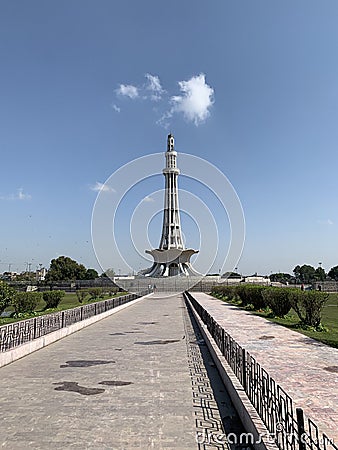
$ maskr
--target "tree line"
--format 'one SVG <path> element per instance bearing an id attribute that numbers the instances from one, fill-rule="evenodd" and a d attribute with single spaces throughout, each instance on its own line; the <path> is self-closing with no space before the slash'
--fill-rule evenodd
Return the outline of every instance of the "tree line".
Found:
<path id="1" fill-rule="evenodd" d="M 274 282 L 278 282 L 294 284 L 307 283 L 322 282 L 327 280 L 338 281 L 338 266 L 333 267 L 326 273 L 324 269 L 320 266 L 316 268 L 310 265 L 305 264 L 301 266 L 297 264 L 293 270 L 293 275 L 286 273 L 274 273 L 270 275 L 270 280 Z"/>

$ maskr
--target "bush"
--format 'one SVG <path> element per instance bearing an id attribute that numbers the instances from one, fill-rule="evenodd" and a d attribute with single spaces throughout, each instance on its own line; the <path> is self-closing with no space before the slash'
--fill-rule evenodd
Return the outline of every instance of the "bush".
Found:
<path id="1" fill-rule="evenodd" d="M 263 292 L 266 290 L 266 286 L 248 286 L 249 290 L 249 294 L 250 302 L 254 306 L 255 310 L 257 310 L 264 309 L 267 305 L 265 300 L 263 296 Z"/>
<path id="2" fill-rule="evenodd" d="M 250 298 L 249 298 L 247 286 L 243 284 L 239 284 L 241 285 L 237 285 L 235 289 L 236 289 L 236 294 L 239 298 L 241 302 L 242 306 L 246 306 L 246 305 L 250 304 Z"/>
<path id="3" fill-rule="evenodd" d="M 211 291 L 211 295 L 217 298 L 223 298 L 223 287 L 221 286 L 213 286 Z"/>
<path id="4" fill-rule="evenodd" d="M 305 314 L 303 317 L 303 309 L 302 300 L 303 294 L 304 292 L 298 289 L 294 288 L 293 289 L 289 289 L 289 299 L 292 307 L 298 316 L 301 322 L 304 322 L 305 318 Z"/>
<path id="5" fill-rule="evenodd" d="M 87 295 L 89 295 L 89 294 L 88 290 L 84 289 L 80 289 L 76 291 L 76 295 L 79 302 L 79 303 L 83 303 L 84 300 Z"/>
<path id="6" fill-rule="evenodd" d="M 248 304 L 244 307 L 245 310 L 250 311 L 254 311 L 255 309 L 254 305 L 250 303 Z"/>
<path id="7" fill-rule="evenodd" d="M 272 311 L 273 315 L 279 317 L 283 317 L 289 313 L 291 309 L 291 304 L 288 290 L 290 289 L 286 288 L 271 287 L 264 290 L 262 294 L 267 305 Z"/>
<path id="8" fill-rule="evenodd" d="M 306 313 L 305 320 L 305 324 L 312 327 L 319 328 L 321 324 L 321 315 L 322 309 L 327 300 L 329 295 L 325 293 L 316 291 L 306 291 L 302 293 L 304 294 L 303 303 Z"/>
<path id="9" fill-rule="evenodd" d="M 25 313 L 33 313 L 36 308 L 40 302 L 42 298 L 41 293 L 37 292 L 16 292 L 16 293 L 12 301 L 12 304 L 14 308 L 14 315 Z"/>
<path id="10" fill-rule="evenodd" d="M 231 301 L 235 299 L 236 297 L 236 293 L 235 286 L 215 286 L 212 288 L 211 295 L 221 299 L 226 299 L 227 301 Z"/>
<path id="11" fill-rule="evenodd" d="M 0 314 L 11 304 L 12 300 L 15 295 L 16 291 L 3 281 L 0 280 Z"/>
<path id="12" fill-rule="evenodd" d="M 224 293 L 224 295 L 228 301 L 232 301 L 236 300 L 237 296 L 237 295 L 236 291 L 235 286 L 225 286 L 223 291 Z"/>
<path id="13" fill-rule="evenodd" d="M 290 292 L 290 301 L 293 308 L 297 314 L 300 320 L 301 324 L 319 329 L 321 328 L 321 315 L 322 309 L 329 295 L 325 293 L 317 291 L 301 291 L 294 289 Z"/>
<path id="14" fill-rule="evenodd" d="M 60 290 L 55 290 L 53 291 L 47 291 L 43 292 L 43 300 L 45 301 L 46 305 L 44 309 L 55 308 L 57 308 L 61 300 L 65 294 L 65 292 Z"/>
<path id="15" fill-rule="evenodd" d="M 93 287 L 88 289 L 88 293 L 90 294 L 91 298 L 91 300 L 93 300 L 103 296 L 103 289 L 100 287 Z"/>
<path id="16" fill-rule="evenodd" d="M 119 289 L 118 287 L 114 288 L 110 288 L 109 291 L 109 295 L 112 296 L 116 295 L 118 293 Z"/>
<path id="17" fill-rule="evenodd" d="M 264 286 L 256 285 L 243 285 L 243 284 L 236 287 L 236 291 L 244 307 L 251 304 L 255 310 L 263 309 L 267 306 L 264 298 L 263 297 L 263 291 L 268 288 Z"/>

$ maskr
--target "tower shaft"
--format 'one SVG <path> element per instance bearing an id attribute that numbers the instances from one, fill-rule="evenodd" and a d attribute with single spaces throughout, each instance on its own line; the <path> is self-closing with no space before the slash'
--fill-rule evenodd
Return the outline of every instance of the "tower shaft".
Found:
<path id="1" fill-rule="evenodd" d="M 167 144 L 167 151 L 165 155 L 166 159 L 166 167 L 162 170 L 165 177 L 165 194 L 164 203 L 163 220 L 162 235 L 159 248 L 163 250 L 167 250 L 171 248 L 184 249 L 183 239 L 181 233 L 180 216 L 178 194 L 178 176 L 180 172 L 176 163 L 177 154 L 174 148 L 174 137 L 169 134 Z"/>

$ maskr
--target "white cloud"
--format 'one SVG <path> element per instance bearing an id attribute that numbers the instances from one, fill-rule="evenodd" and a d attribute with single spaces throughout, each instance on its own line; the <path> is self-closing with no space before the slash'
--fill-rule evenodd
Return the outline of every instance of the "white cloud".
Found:
<path id="1" fill-rule="evenodd" d="M 170 111 L 166 111 L 162 116 L 161 118 L 156 121 L 156 124 L 160 125 L 166 129 L 169 129 L 170 124 L 170 120 L 168 120 L 172 117 L 173 113 Z"/>
<path id="2" fill-rule="evenodd" d="M 122 96 L 126 96 L 132 99 L 134 99 L 138 97 L 139 95 L 139 91 L 137 87 L 132 85 L 128 85 L 120 84 L 119 88 L 117 89 L 116 90 L 117 94 L 121 95 Z"/>
<path id="3" fill-rule="evenodd" d="M 214 101 L 214 89 L 206 83 L 205 74 L 201 73 L 185 81 L 178 81 L 180 91 L 180 95 L 170 96 L 162 86 L 158 76 L 146 72 L 145 77 L 147 81 L 140 86 L 120 84 L 115 91 L 118 96 L 123 96 L 144 101 L 152 101 L 157 102 L 156 106 L 153 110 L 160 118 L 155 122 L 167 129 L 170 125 L 170 119 L 176 114 L 182 115 L 188 122 L 192 122 L 197 126 L 203 123 L 210 115 L 210 111 Z M 120 107 L 114 104 L 112 106 L 116 112 L 120 112 Z"/>
<path id="4" fill-rule="evenodd" d="M 178 84 L 183 95 L 171 97 L 171 102 L 173 105 L 169 113 L 171 115 L 177 112 L 182 113 L 187 120 L 194 123 L 197 126 L 205 121 L 210 114 L 210 109 L 214 101 L 213 97 L 214 91 L 205 81 L 205 76 L 202 72 L 199 76 L 194 76 L 187 81 L 179 81 Z"/>
<path id="5" fill-rule="evenodd" d="M 161 85 L 161 84 L 160 80 L 158 76 L 147 73 L 145 76 L 147 78 L 148 82 L 147 86 L 146 87 L 147 90 L 151 91 L 151 100 L 156 101 L 157 101 L 161 100 L 163 92 L 164 93 L 165 92 Z"/>
<path id="6" fill-rule="evenodd" d="M 154 199 L 152 197 L 148 196 L 147 196 L 142 200 L 145 202 L 154 202 Z"/>
<path id="7" fill-rule="evenodd" d="M 12 194 L 5 196 L 0 196 L 0 200 L 18 200 L 20 201 L 29 200 L 32 198 L 30 194 L 28 194 L 24 193 L 23 188 L 19 188 L 16 194 Z"/>
<path id="8" fill-rule="evenodd" d="M 329 225 L 329 226 L 334 224 L 334 223 L 331 219 L 327 219 L 325 220 L 318 220 L 318 223 L 322 225 Z"/>
<path id="9" fill-rule="evenodd" d="M 95 185 L 90 186 L 90 188 L 92 191 L 101 192 L 99 191 L 106 192 L 117 192 L 113 188 L 107 185 L 100 182 L 96 182 Z"/>
<path id="10" fill-rule="evenodd" d="M 26 194 L 24 193 L 22 188 L 21 187 L 18 191 L 17 197 L 15 197 L 19 200 L 29 200 L 31 199 L 31 195 L 30 194 Z"/>

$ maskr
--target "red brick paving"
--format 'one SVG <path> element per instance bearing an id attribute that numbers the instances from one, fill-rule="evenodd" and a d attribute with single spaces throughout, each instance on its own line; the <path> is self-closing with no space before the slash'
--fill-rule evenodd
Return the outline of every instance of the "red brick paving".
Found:
<path id="1" fill-rule="evenodd" d="M 331 366 L 338 366 L 338 349 L 332 348 L 292 330 L 276 324 L 203 293 L 193 293 L 194 297 L 240 345 L 246 349 L 290 396 L 294 401 L 295 406 L 303 408 L 306 415 L 316 423 L 322 432 L 326 433 L 338 445 L 338 373 L 330 372 L 324 369 Z M 270 336 L 270 339 L 259 339 L 263 336 Z"/>

